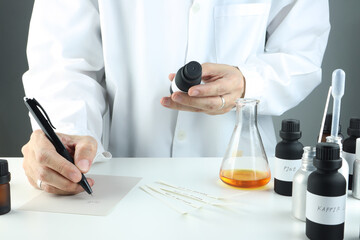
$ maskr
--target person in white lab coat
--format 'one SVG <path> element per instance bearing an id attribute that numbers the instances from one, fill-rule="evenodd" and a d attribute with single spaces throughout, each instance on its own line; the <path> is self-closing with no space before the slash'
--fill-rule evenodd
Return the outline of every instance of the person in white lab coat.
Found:
<path id="1" fill-rule="evenodd" d="M 210 1 L 190 0 L 163 1 L 91 0 L 35 0 L 30 27 L 27 51 L 29 70 L 23 75 L 23 83 L 27 97 L 35 97 L 47 111 L 62 140 L 74 156 L 76 167 L 60 157 L 32 119 L 33 133 L 28 143 L 22 148 L 25 172 L 31 184 L 49 192 L 61 194 L 76 193 L 83 190 L 76 184 L 80 179 L 80 172 L 87 172 L 95 158 L 100 160 L 111 155 L 118 157 L 223 157 L 235 124 L 234 100 L 240 97 L 259 99 L 258 115 L 258 126 L 268 155 L 272 157 L 276 141 L 271 115 L 279 115 L 301 102 L 321 81 L 321 63 L 330 30 L 328 0 L 290 0 L 281 1 L 261 0 L 214 0 Z M 175 93 L 169 97 L 170 80 L 178 69 L 186 63 L 193 60 L 203 63 L 203 84 L 190 89 L 189 94 Z M 93 185 L 93 179 L 88 182 Z"/>

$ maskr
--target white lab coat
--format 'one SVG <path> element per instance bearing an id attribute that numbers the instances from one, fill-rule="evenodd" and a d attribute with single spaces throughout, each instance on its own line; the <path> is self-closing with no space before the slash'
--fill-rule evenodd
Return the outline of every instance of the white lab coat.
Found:
<path id="1" fill-rule="evenodd" d="M 36 0 L 31 21 L 27 51 L 29 68 L 22 78 L 27 97 L 35 97 L 47 111 L 58 132 L 82 135 L 90 135 L 96 138 L 99 144 L 98 153 L 109 151 L 117 157 L 222 157 L 225 152 L 235 125 L 235 111 L 216 116 L 167 109 L 160 104 L 160 98 L 169 95 L 170 82 L 167 75 L 176 71 L 186 63 L 192 60 L 238 66 L 246 78 L 246 97 L 259 99 L 258 115 L 258 126 L 268 155 L 273 155 L 276 142 L 271 115 L 279 115 L 301 102 L 321 81 L 321 64 L 330 28 L 328 0 L 273 0 L 194 0 Z M 33 120 L 33 128 L 38 128 Z"/>

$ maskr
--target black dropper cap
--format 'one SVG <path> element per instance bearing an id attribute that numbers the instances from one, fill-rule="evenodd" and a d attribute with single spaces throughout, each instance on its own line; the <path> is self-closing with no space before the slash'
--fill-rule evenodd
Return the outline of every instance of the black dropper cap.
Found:
<path id="1" fill-rule="evenodd" d="M 332 133 L 331 132 L 332 118 L 332 114 L 330 113 L 326 115 L 325 123 L 324 124 L 323 133 L 328 134 Z M 339 124 L 338 133 L 339 135 L 341 132 L 341 124 Z"/>
<path id="2" fill-rule="evenodd" d="M 196 80 L 200 78 L 202 73 L 202 69 L 201 65 L 197 62 L 196 61 L 192 61 L 190 62 L 184 66 L 184 73 L 185 79 L 186 81 L 193 80 L 191 81 Z M 202 79 L 200 79 L 199 84 L 201 80 Z"/>
<path id="3" fill-rule="evenodd" d="M 8 164 L 7 160 L 0 159 L 0 184 L 5 184 L 10 182 L 10 177 L 11 179 L 10 173 L 8 169 Z"/>
<path id="4" fill-rule="evenodd" d="M 313 161 L 314 166 L 320 169 L 325 170 L 336 170 L 342 167 L 342 160 L 340 157 L 340 148 L 338 144 L 334 143 L 328 143 L 330 142 L 325 143 L 321 142 L 316 145 L 316 156 Z"/>
<path id="5" fill-rule="evenodd" d="M 293 140 L 300 139 L 302 134 L 300 130 L 300 121 L 296 119 L 284 119 L 282 122 L 282 126 L 280 132 L 280 137 L 287 140 Z"/>
<path id="6" fill-rule="evenodd" d="M 351 118 L 350 120 L 350 124 L 347 130 L 348 135 L 351 136 L 360 137 L 360 118 Z"/>
<path id="7" fill-rule="evenodd" d="M 178 88 L 182 91 L 187 92 L 190 87 L 197 85 L 201 83 L 202 69 L 202 68 L 201 64 L 195 61 L 191 61 L 181 68 L 179 70 L 175 78 L 175 82 Z"/>

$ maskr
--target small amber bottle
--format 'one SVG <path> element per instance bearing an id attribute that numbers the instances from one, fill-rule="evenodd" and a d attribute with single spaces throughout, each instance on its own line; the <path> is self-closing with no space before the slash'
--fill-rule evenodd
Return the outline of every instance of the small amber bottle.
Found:
<path id="1" fill-rule="evenodd" d="M 0 159 L 0 215 L 5 214 L 9 212 L 11 208 L 10 193 L 10 185 L 9 183 L 11 178 L 10 173 L 8 169 L 8 164 L 7 160 Z"/>

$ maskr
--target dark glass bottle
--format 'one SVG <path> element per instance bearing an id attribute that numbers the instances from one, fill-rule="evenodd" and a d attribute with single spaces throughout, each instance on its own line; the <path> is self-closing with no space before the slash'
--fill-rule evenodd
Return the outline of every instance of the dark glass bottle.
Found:
<path id="1" fill-rule="evenodd" d="M 293 178 L 298 169 L 301 167 L 303 150 L 303 144 L 298 141 L 301 137 L 300 125 L 300 121 L 295 119 L 286 119 L 282 121 L 282 127 L 280 131 L 280 137 L 283 139 L 276 145 L 275 154 L 275 161 L 274 188 L 275 192 L 281 195 L 288 196 L 292 196 L 292 184 Z"/>
<path id="2" fill-rule="evenodd" d="M 326 142 L 326 137 L 330 136 L 331 134 L 332 117 L 332 113 L 328 114 L 327 113 L 325 121 L 322 135 L 321 140 L 321 142 Z M 341 132 L 341 124 L 339 124 L 338 132 L 338 136 L 344 139 L 344 137 L 342 133 Z"/>
<path id="3" fill-rule="evenodd" d="M 10 179 L 10 174 L 8 170 L 8 164 L 7 160 L 0 159 L 0 215 L 5 214 L 9 212 L 11 208 L 10 195 L 10 183 L 9 185 Z"/>
<path id="4" fill-rule="evenodd" d="M 349 168 L 349 180 L 348 189 L 352 191 L 353 177 L 353 167 L 356 156 L 355 157 L 356 143 L 356 139 L 360 137 L 360 118 L 351 118 L 350 120 L 350 124 L 347 130 L 347 134 L 350 136 L 344 140 L 343 145 L 343 158 L 348 162 Z"/>
<path id="5" fill-rule="evenodd" d="M 340 157 L 340 149 L 338 144 L 332 143 L 318 143 L 316 147 L 316 156 L 313 161 L 314 166 L 318 169 L 309 175 L 308 182 L 306 200 L 306 233 L 307 237 L 313 240 L 336 240 L 343 239 L 344 235 L 345 210 L 346 198 L 346 181 L 344 177 L 338 170 L 342 164 L 342 160 Z"/>
<path id="6" fill-rule="evenodd" d="M 171 94 L 178 91 L 184 92 L 188 92 L 189 88 L 190 88 L 201 83 L 202 69 L 202 68 L 201 64 L 195 61 L 191 61 L 178 70 L 178 71 L 175 76 L 170 87 L 170 92 Z"/>

